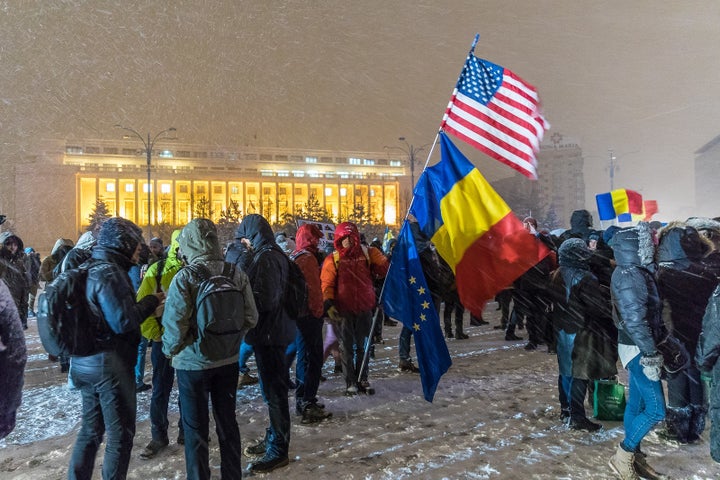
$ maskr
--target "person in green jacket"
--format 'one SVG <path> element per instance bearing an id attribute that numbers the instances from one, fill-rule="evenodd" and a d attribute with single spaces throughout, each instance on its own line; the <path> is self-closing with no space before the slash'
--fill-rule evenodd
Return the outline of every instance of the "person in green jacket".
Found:
<path id="1" fill-rule="evenodd" d="M 141 334 L 151 342 L 151 361 L 153 369 L 152 382 L 152 394 L 150 404 L 151 433 L 152 439 L 140 455 L 144 459 L 149 459 L 154 457 L 169 444 L 168 431 L 169 424 L 167 416 L 169 400 L 174 381 L 175 373 L 170 361 L 162 352 L 162 340 L 163 328 L 161 322 L 161 318 L 151 315 L 141 325 Z M 150 265 L 143 278 L 137 294 L 138 301 L 146 296 L 151 295 L 158 291 L 167 291 L 173 278 L 183 266 L 183 262 L 178 254 L 179 246 L 177 239 L 180 233 L 179 229 L 173 232 L 171 239 L 171 244 L 166 257 Z M 178 423 L 178 431 L 177 444 L 184 444 L 184 432 L 181 417 Z"/>

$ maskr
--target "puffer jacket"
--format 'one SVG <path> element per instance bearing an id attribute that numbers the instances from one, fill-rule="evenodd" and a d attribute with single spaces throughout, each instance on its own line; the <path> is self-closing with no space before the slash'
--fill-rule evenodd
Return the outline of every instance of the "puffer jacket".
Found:
<path id="1" fill-rule="evenodd" d="M 237 362 L 239 351 L 229 358 L 212 361 L 200 351 L 200 340 L 197 334 L 197 320 L 194 314 L 197 295 L 201 281 L 200 277 L 189 268 L 182 268 L 174 276 L 168 290 L 162 319 L 162 326 L 164 330 L 162 334 L 163 352 L 172 359 L 172 367 L 182 370 L 204 370 L 231 364 Z M 203 265 L 213 275 L 221 275 L 225 265 L 220 248 L 215 225 L 208 219 L 194 219 L 183 228 L 177 239 L 180 250 L 189 265 Z M 243 330 L 251 329 L 257 323 L 257 313 L 248 276 L 236 267 L 232 281 L 244 294 L 244 310 L 236 313 L 244 318 Z"/>
<path id="2" fill-rule="evenodd" d="M 24 380 L 24 371 L 27 359 L 27 353 L 24 333 L 18 312 L 9 290 L 4 281 L 0 280 L 0 393 L 0 440 L 8 435 L 15 427 L 16 412 L 21 405 L 22 391 Z"/>
<path id="3" fill-rule="evenodd" d="M 703 257 L 711 248 L 711 244 L 705 242 L 697 231 L 692 227 L 679 224 L 672 224 L 660 231 L 660 239 L 656 258 L 658 265 L 657 279 L 660 296 L 664 304 L 663 311 L 666 325 L 672 325 L 672 332 L 684 345 L 688 352 L 695 352 L 702 325 L 702 319 L 710 296 L 718 283 L 716 277 L 706 270 L 702 262 Z"/>
<path id="4" fill-rule="evenodd" d="M 657 354 L 656 343 L 664 337 L 664 327 L 662 317 L 662 305 L 655 280 L 654 247 L 651 230 L 646 222 L 640 222 L 636 227 L 620 230 L 614 236 L 612 245 L 617 265 L 611 278 L 611 294 L 613 305 L 613 319 L 619 331 L 618 343 L 625 345 L 636 345 L 644 357 Z"/>
<path id="5" fill-rule="evenodd" d="M 252 248 L 248 255 L 241 255 L 248 259 L 244 263 L 245 271 L 249 278 L 258 312 L 258 324 L 246 335 L 246 341 L 249 345 L 276 346 L 285 347 L 295 340 L 296 332 L 296 323 L 284 310 L 283 301 L 289 273 L 289 260 L 276 243 L 272 229 L 265 218 L 257 214 L 252 214 L 245 217 L 236 231 L 236 239 L 246 238 L 250 241 Z"/>
<path id="6" fill-rule="evenodd" d="M 172 281 L 177 272 L 183 267 L 183 262 L 178 256 L 179 244 L 177 240 L 180 233 L 179 228 L 172 233 L 170 246 L 168 252 L 167 257 L 156 262 L 149 266 L 142 281 L 137 293 L 137 299 L 138 301 L 148 295 L 152 295 L 158 291 L 157 278 L 159 272 L 160 274 L 160 290 L 167 292 Z M 162 319 L 151 315 L 145 319 L 141 325 L 141 333 L 145 338 L 155 341 L 160 341 L 163 333 L 162 324 Z M 157 271 L 162 268 L 161 272 Z"/>
<path id="7" fill-rule="evenodd" d="M 710 298 L 702 322 L 702 331 L 695 356 L 695 361 L 699 369 L 705 372 L 712 372 L 712 386 L 709 394 L 710 398 L 710 416 L 713 427 L 710 436 L 710 452 L 712 457 L 716 462 L 720 462 L 720 431 L 715 426 L 720 424 L 720 364 L 718 360 L 720 356 L 720 286 L 717 286 Z"/>
<path id="8" fill-rule="evenodd" d="M 291 255 L 300 268 L 305 278 L 308 289 L 308 308 L 312 316 L 316 318 L 321 318 L 323 314 L 323 300 L 320 279 L 320 268 L 318 260 L 318 245 L 322 234 L 318 228 L 312 224 L 303 224 L 298 229 L 296 235 L 296 248 Z"/>
<path id="9" fill-rule="evenodd" d="M 119 368 L 132 370 L 137 358 L 137 349 L 140 338 L 140 323 L 158 307 L 160 301 L 154 296 L 149 296 L 137 303 L 128 273 L 136 247 L 142 240 L 142 232 L 133 222 L 117 217 L 113 217 L 105 222 L 101 229 L 98 243 L 93 250 L 89 265 L 86 293 L 91 309 L 102 317 L 106 328 L 105 335 L 101 338 L 102 352 L 86 357 L 73 357 L 71 368 L 78 372 Z"/>
<path id="10" fill-rule="evenodd" d="M 338 225 L 335 230 L 334 245 L 339 257 L 336 265 L 334 255 L 330 255 L 324 260 L 321 272 L 321 281 L 324 301 L 332 301 L 340 313 L 357 313 L 370 311 L 376 306 L 376 296 L 373 284 L 373 278 L 384 278 L 387 273 L 389 266 L 388 260 L 382 252 L 373 247 L 364 247 L 361 243 L 359 233 L 355 224 L 347 221 Z M 342 245 L 344 238 L 350 238 L 350 245 L 347 249 Z"/>
<path id="11" fill-rule="evenodd" d="M 14 299 L 20 315 L 24 324 L 27 313 L 27 304 L 30 287 L 30 279 L 26 267 L 23 239 L 8 231 L 0 234 L 0 278 L 4 279 Z M 14 239 L 18 246 L 17 253 L 13 254 L 4 245 L 9 239 Z"/>

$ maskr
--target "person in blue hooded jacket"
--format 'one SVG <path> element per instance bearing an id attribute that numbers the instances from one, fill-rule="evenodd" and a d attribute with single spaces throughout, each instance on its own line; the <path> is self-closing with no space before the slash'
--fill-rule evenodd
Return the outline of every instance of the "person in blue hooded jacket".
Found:
<path id="1" fill-rule="evenodd" d="M 70 358 L 70 379 L 82 396 L 82 422 L 72 453 L 68 474 L 70 480 L 91 480 L 96 456 L 105 432 L 107 437 L 102 469 L 102 479 L 126 479 L 136 425 L 136 400 L 134 369 L 142 321 L 156 309 L 164 297 L 162 292 L 148 296 L 137 302 L 128 273 L 130 267 L 137 262 L 142 242 L 142 231 L 137 225 L 126 219 L 115 217 L 106 221 L 101 227 L 98 240 L 89 262 L 86 296 L 91 308 L 100 318 L 101 332 L 98 336 L 99 353 L 87 356 Z"/>

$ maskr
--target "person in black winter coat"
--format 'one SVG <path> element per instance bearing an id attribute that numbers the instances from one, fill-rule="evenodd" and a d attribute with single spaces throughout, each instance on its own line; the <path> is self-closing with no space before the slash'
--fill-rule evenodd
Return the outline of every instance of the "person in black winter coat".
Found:
<path id="1" fill-rule="evenodd" d="M 702 330 L 695 355 L 695 361 L 699 369 L 712 375 L 711 388 L 709 393 L 710 405 L 710 418 L 711 422 L 710 433 L 710 450 L 711 456 L 716 462 L 720 462 L 720 364 L 718 360 L 720 356 L 720 286 L 717 286 L 710 298 L 702 322 Z"/>
<path id="2" fill-rule="evenodd" d="M 21 321 L 23 328 L 27 330 L 28 302 L 30 287 L 30 279 L 26 269 L 26 265 L 23 240 L 20 237 L 8 231 L 0 234 L 0 279 L 4 279 L 8 287 L 15 302 Z"/>
<path id="3" fill-rule="evenodd" d="M 4 281 L 0 280 L 0 393 L 0 439 L 4 438 L 14 429 L 16 421 L 16 413 L 20 406 L 24 381 L 24 370 L 27 359 L 26 343 L 21 322 L 16 307 L 9 290 Z"/>
<path id="4" fill-rule="evenodd" d="M 610 460 L 610 467 L 623 478 L 656 477 L 657 473 L 648 465 L 644 455 L 640 450 L 641 441 L 654 426 L 665 418 L 665 399 L 660 379 L 663 359 L 656 346 L 666 335 L 661 312 L 662 306 L 655 279 L 654 248 L 653 234 L 647 223 L 641 222 L 635 227 L 618 231 L 613 238 L 612 245 L 617 265 L 611 278 L 611 293 L 613 304 L 613 318 L 618 329 L 618 354 L 623 366 L 628 370 L 629 392 L 624 418 L 625 437 Z"/>
<path id="5" fill-rule="evenodd" d="M 666 325 L 672 325 L 671 332 L 684 346 L 688 352 L 695 352 L 702 325 L 702 320 L 709 298 L 718 282 L 716 277 L 704 268 L 702 260 L 712 247 L 694 228 L 680 223 L 674 223 L 661 230 L 659 234 L 659 243 L 656 259 L 658 266 L 657 280 L 659 292 L 664 305 L 663 312 Z M 707 409 L 705 404 L 703 386 L 697 366 L 692 360 L 687 368 L 676 372 L 668 372 L 667 377 L 668 401 L 667 416 L 665 422 L 666 429 L 661 434 L 667 438 L 684 443 L 689 443 L 697 440 L 704 429 Z"/>
<path id="6" fill-rule="evenodd" d="M 578 238 L 572 238 L 565 241 L 558 250 L 559 267 L 552 276 L 553 320 L 557 330 L 557 353 L 560 373 L 558 383 L 560 401 L 564 416 L 568 416 L 570 429 L 593 431 L 598 430 L 602 425 L 591 422 L 586 416 L 584 402 L 587 393 L 589 381 L 608 377 L 617 373 L 615 364 L 607 360 L 607 351 L 612 347 L 604 342 L 602 321 L 609 317 L 609 305 L 604 301 L 597 278 L 590 272 L 588 263 L 592 253 L 583 240 Z"/>
<path id="7" fill-rule="evenodd" d="M 89 263 L 86 297 L 91 309 L 98 318 L 100 329 L 97 340 L 98 353 L 88 356 L 71 358 L 70 377 L 72 384 L 81 391 L 82 399 L 82 423 L 74 446 L 68 473 L 68 479 L 91 479 L 96 455 L 105 433 L 107 437 L 102 474 L 103 479 L 126 479 L 136 425 L 136 396 L 133 371 L 142 321 L 155 311 L 164 297 L 164 292 L 149 295 L 137 303 L 127 270 L 138 260 L 142 238 L 142 230 L 130 221 L 116 216 L 103 223 Z"/>
<path id="8" fill-rule="evenodd" d="M 234 236 L 240 240 L 241 249 L 237 263 L 249 277 L 258 313 L 258 324 L 247 333 L 245 341 L 254 348 L 263 397 L 268 407 L 270 424 L 262 441 L 245 449 L 250 456 L 261 457 L 250 465 L 250 473 L 268 472 L 288 464 L 288 459 L 291 426 L 288 400 L 289 374 L 285 351 L 296 335 L 295 321 L 288 316 L 283 307 L 284 289 L 289 277 L 289 259 L 276 243 L 272 228 L 263 216 L 256 214 L 245 216 Z"/>

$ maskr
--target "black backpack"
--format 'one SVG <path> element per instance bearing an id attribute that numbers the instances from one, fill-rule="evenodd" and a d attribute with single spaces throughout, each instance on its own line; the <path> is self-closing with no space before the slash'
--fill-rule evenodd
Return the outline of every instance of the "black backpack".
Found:
<path id="1" fill-rule="evenodd" d="M 224 262 L 223 272 L 219 275 L 214 275 L 202 264 L 193 264 L 186 267 L 201 278 L 195 303 L 195 314 L 200 353 L 212 361 L 217 361 L 229 358 L 238 354 L 244 331 L 244 292 L 232 282 L 235 274 L 235 265 Z"/>
<path id="2" fill-rule="evenodd" d="M 89 264 L 85 264 L 80 267 L 64 271 L 46 285 L 44 291 L 38 296 L 38 303 L 37 322 L 39 335 L 43 346 L 48 353 L 54 356 L 86 356 L 98 353 L 101 349 L 99 340 L 104 332 L 102 319 L 94 314 L 86 298 L 86 292 Z"/>
<path id="3" fill-rule="evenodd" d="M 283 305 L 286 313 L 293 319 L 309 316 L 308 301 L 309 297 L 307 283 L 303 273 L 296 261 L 299 256 L 310 253 L 304 250 L 301 250 L 291 255 L 290 255 L 288 280 L 284 294 Z"/>

